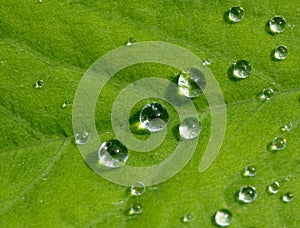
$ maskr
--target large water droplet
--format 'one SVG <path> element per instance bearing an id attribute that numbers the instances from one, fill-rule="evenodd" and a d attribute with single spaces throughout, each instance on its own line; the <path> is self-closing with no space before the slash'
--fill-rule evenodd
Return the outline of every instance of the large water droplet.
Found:
<path id="1" fill-rule="evenodd" d="M 236 6 L 232 7 L 229 11 L 229 15 L 228 13 L 229 20 L 233 22 L 237 22 L 241 21 L 244 17 L 244 9 L 241 7 L 239 6 Z"/>
<path id="2" fill-rule="evenodd" d="M 87 132 L 83 132 L 81 133 L 76 133 L 75 136 L 75 140 L 76 144 L 81 145 L 83 145 L 87 143 L 88 139 L 88 134 Z"/>
<path id="3" fill-rule="evenodd" d="M 179 92 L 183 95 L 191 98 L 199 96 L 202 93 L 206 86 L 206 80 L 203 74 L 198 69 L 194 68 L 190 68 L 190 69 L 184 72 L 180 73 L 178 80 Z"/>
<path id="4" fill-rule="evenodd" d="M 289 202 L 293 201 L 294 197 L 292 193 L 290 192 L 288 192 L 284 194 L 282 198 L 283 201 L 285 202 Z"/>
<path id="5" fill-rule="evenodd" d="M 66 109 L 71 103 L 71 101 L 67 99 L 68 100 L 66 100 L 61 104 L 60 108 L 62 109 Z"/>
<path id="6" fill-rule="evenodd" d="M 280 33 L 284 31 L 286 26 L 286 21 L 283 17 L 279 16 L 276 16 L 274 17 L 268 22 L 270 31 L 273 33 Z"/>
<path id="7" fill-rule="evenodd" d="M 234 77 L 238 78 L 239 79 L 243 79 L 249 77 L 249 76 L 251 72 L 251 66 L 249 62 L 245 60 L 239 60 L 233 64 L 233 73 Z"/>
<path id="8" fill-rule="evenodd" d="M 202 128 L 200 124 L 199 123 L 198 119 L 190 117 L 189 117 L 185 119 L 184 119 L 181 124 L 180 123 L 179 130 L 180 136 L 184 139 L 193 139 L 197 137 L 200 133 Z"/>
<path id="9" fill-rule="evenodd" d="M 108 140 L 101 145 L 98 151 L 99 163 L 107 167 L 113 168 L 117 168 L 125 164 L 128 158 L 128 151 L 127 149 L 120 141 L 116 140 Z"/>
<path id="10" fill-rule="evenodd" d="M 265 88 L 265 90 L 264 88 L 260 97 L 261 100 L 263 101 L 267 101 L 271 99 L 274 94 L 274 92 L 272 88 Z"/>
<path id="11" fill-rule="evenodd" d="M 256 199 L 256 188 L 252 186 L 244 186 L 242 187 L 241 187 L 239 192 L 238 199 L 242 202 L 246 203 L 250 203 L 254 200 Z"/>
<path id="12" fill-rule="evenodd" d="M 193 214 L 189 213 L 188 213 L 184 214 L 184 216 L 182 217 L 182 221 L 185 223 L 189 223 L 193 221 L 194 217 L 193 218 Z"/>
<path id="13" fill-rule="evenodd" d="M 39 80 L 35 82 L 33 86 L 34 88 L 41 89 L 44 85 L 44 81 L 43 80 Z"/>
<path id="14" fill-rule="evenodd" d="M 272 142 L 271 149 L 274 151 L 280 151 L 285 149 L 286 148 L 286 144 L 287 142 L 285 138 L 279 137 L 275 137 Z"/>
<path id="15" fill-rule="evenodd" d="M 254 166 L 250 165 L 248 166 L 246 166 L 243 174 L 245 177 L 251 177 L 255 175 L 256 173 L 256 168 Z"/>
<path id="16" fill-rule="evenodd" d="M 157 132 L 163 130 L 166 126 L 168 122 L 169 116 L 166 108 L 162 105 L 158 103 L 154 102 L 148 104 L 143 107 L 140 113 L 140 121 L 141 125 L 151 132 Z"/>
<path id="17" fill-rule="evenodd" d="M 135 41 L 136 42 L 135 38 L 131 37 L 130 37 L 126 43 L 125 45 L 127 46 L 131 46 L 134 45 Z"/>
<path id="18" fill-rule="evenodd" d="M 143 194 L 144 194 L 145 190 L 145 186 L 144 183 L 140 182 L 136 182 L 138 183 L 132 185 L 130 189 L 131 194 L 135 196 L 139 196 Z"/>
<path id="19" fill-rule="evenodd" d="M 232 218 L 232 214 L 229 210 L 225 209 L 220 209 L 222 210 L 217 211 L 214 217 L 214 219 L 215 223 L 219 226 L 226 227 L 224 226 L 229 226 L 231 222 Z"/>
<path id="20" fill-rule="evenodd" d="M 280 188 L 280 184 L 278 182 L 274 182 L 267 187 L 269 188 L 267 188 L 269 193 L 273 194 L 277 194 Z"/>
<path id="21" fill-rule="evenodd" d="M 282 60 L 286 58 L 288 54 L 288 48 L 286 46 L 282 45 L 278 46 L 274 51 L 274 58 L 278 60 Z"/>
<path id="22" fill-rule="evenodd" d="M 139 203 L 133 203 L 130 208 L 128 212 L 128 215 L 134 215 L 141 214 L 143 209 L 141 204 Z"/>

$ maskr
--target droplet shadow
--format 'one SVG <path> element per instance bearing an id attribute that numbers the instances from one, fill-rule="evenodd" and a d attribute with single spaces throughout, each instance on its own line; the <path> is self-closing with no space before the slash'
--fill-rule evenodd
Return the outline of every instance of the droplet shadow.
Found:
<path id="1" fill-rule="evenodd" d="M 142 135 L 147 138 L 145 138 L 145 139 L 149 138 L 151 134 L 147 129 L 141 127 L 140 120 L 140 111 L 138 111 L 136 112 L 130 116 L 129 121 L 129 127 L 132 133 L 138 135 Z"/>
<path id="2" fill-rule="evenodd" d="M 225 12 L 224 11 L 223 17 L 223 19 L 226 23 L 230 24 L 234 24 L 236 22 L 231 21 L 229 15 L 230 11 L 229 10 Z"/>

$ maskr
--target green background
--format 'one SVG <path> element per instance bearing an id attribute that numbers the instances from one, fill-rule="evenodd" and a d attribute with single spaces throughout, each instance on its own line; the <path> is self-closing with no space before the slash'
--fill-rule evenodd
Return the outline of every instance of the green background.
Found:
<path id="1" fill-rule="evenodd" d="M 213 227 L 212 217 L 218 209 L 227 208 L 233 213 L 232 227 L 298 227 L 300 223 L 300 192 L 299 126 L 300 96 L 299 78 L 300 46 L 300 26 L 299 22 L 300 2 L 296 0 L 248 1 L 218 1 L 214 0 L 200 1 L 110 1 L 76 0 L 49 1 L 7 0 L 0 3 L 0 183 L 0 227 L 7 227 L 181 227 Z M 227 130 L 222 148 L 214 164 L 204 173 L 198 173 L 198 167 L 210 135 L 210 116 L 205 97 L 201 96 L 193 100 L 203 127 L 196 152 L 186 167 L 170 180 L 153 187 L 148 187 L 145 194 L 137 198 L 130 197 L 126 188 L 106 181 L 87 167 L 74 142 L 72 128 L 72 105 L 62 110 L 59 105 L 66 99 L 72 100 L 82 75 L 93 62 L 106 53 L 124 44 L 129 37 L 133 37 L 138 41 L 160 41 L 173 43 L 188 49 L 203 59 L 211 59 L 213 63 L 209 67 L 220 85 L 227 105 Z M 156 64 L 138 64 L 120 72 L 109 81 L 99 97 L 96 120 L 101 139 L 113 138 L 110 120 L 110 112 L 113 102 L 119 91 L 131 82 L 143 77 L 158 77 L 175 80 L 174 69 Z M 175 111 L 169 106 L 171 116 L 167 138 L 157 150 L 142 156 L 136 152 L 130 152 L 130 164 L 138 166 L 156 164 L 171 154 L 177 143 L 173 128 L 179 123 Z M 240 59 L 248 60 L 252 65 L 252 73 L 248 79 L 236 81 L 228 77 L 228 70 L 233 62 Z M 280 127 L 290 121 L 294 123 L 293 130 L 284 134 L 287 139 L 287 149 L 274 154 L 265 147 L 275 137 L 282 134 Z M 258 198 L 250 204 L 244 205 L 235 201 L 235 194 L 242 185 L 252 185 L 257 188 Z M 276 15 L 283 15 L 289 25 L 282 34 L 270 35 L 265 28 L 267 21 Z M 224 20 L 224 13 L 233 5 L 241 5 L 245 10 L 245 17 L 240 23 L 230 24 Z M 275 47 L 282 44 L 289 48 L 288 58 L 280 62 L 272 61 L 270 54 Z M 143 204 L 143 213 L 138 216 L 128 217 L 125 212 L 135 200 Z M 271 86 L 276 92 L 270 101 L 260 102 L 257 98 L 263 89 Z M 255 165 L 258 171 L 255 177 L 249 178 L 242 177 L 241 172 L 249 164 Z M 265 187 L 274 181 L 279 181 L 281 185 L 278 195 L 268 195 Z M 194 221 L 186 225 L 181 222 L 182 214 L 191 212 L 194 216 Z M 284 203 L 280 199 L 287 190 L 294 194 L 294 202 Z M 46 83 L 42 89 L 34 89 L 32 84 L 41 79 Z"/>

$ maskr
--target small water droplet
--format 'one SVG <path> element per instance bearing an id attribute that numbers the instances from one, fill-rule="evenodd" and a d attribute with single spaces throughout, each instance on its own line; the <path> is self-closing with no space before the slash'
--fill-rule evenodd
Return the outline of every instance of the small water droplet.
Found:
<path id="1" fill-rule="evenodd" d="M 202 128 L 200 124 L 199 123 L 198 119 L 190 117 L 189 117 L 185 119 L 184 119 L 181 124 L 180 123 L 179 130 L 180 136 L 184 139 L 193 139 L 197 137 L 200 133 Z"/>
<path id="2" fill-rule="evenodd" d="M 285 202 L 289 202 L 293 201 L 294 197 L 292 193 L 290 192 L 288 192 L 284 194 L 282 198 L 283 201 Z"/>
<path id="3" fill-rule="evenodd" d="M 277 194 L 279 190 L 280 186 L 281 185 L 277 182 L 274 182 L 268 186 L 268 192 L 272 194 Z"/>
<path id="4" fill-rule="evenodd" d="M 211 64 L 212 62 L 212 60 L 211 59 L 207 59 L 203 61 L 203 65 L 207 66 Z"/>
<path id="5" fill-rule="evenodd" d="M 263 101 L 267 101 L 271 99 L 274 94 L 274 92 L 272 88 L 266 88 L 265 90 L 264 88 L 260 97 L 261 100 Z"/>
<path id="6" fill-rule="evenodd" d="M 163 130 L 166 126 L 168 122 L 169 116 L 166 108 L 162 105 L 158 103 L 154 102 L 148 104 L 143 107 L 140 113 L 140 122 L 141 126 L 145 128 L 151 132 L 157 132 Z"/>
<path id="7" fill-rule="evenodd" d="M 230 21 L 233 22 L 240 22 L 244 17 L 244 9 L 242 7 L 238 6 L 236 6 L 232 7 L 229 11 L 229 12 L 228 16 Z"/>
<path id="8" fill-rule="evenodd" d="M 132 38 L 129 38 L 125 45 L 127 46 L 131 46 L 134 45 L 135 41 L 136 42 L 135 38 L 131 37 Z"/>
<path id="9" fill-rule="evenodd" d="M 243 186 L 242 188 L 241 186 L 238 197 L 239 201 L 246 203 L 250 203 L 254 200 L 256 199 L 256 188 L 252 186 Z"/>
<path id="10" fill-rule="evenodd" d="M 215 223 L 219 226 L 226 227 L 224 226 L 229 226 L 231 222 L 232 218 L 232 214 L 229 210 L 225 209 L 220 209 L 222 210 L 217 211 L 214 217 L 214 219 Z"/>
<path id="11" fill-rule="evenodd" d="M 130 208 L 128 212 L 128 215 L 134 215 L 141 214 L 143 209 L 141 204 L 139 203 L 133 203 Z"/>
<path id="12" fill-rule="evenodd" d="M 255 175 L 256 173 L 256 168 L 254 166 L 250 165 L 248 166 L 246 166 L 243 174 L 245 177 L 251 177 Z"/>
<path id="13" fill-rule="evenodd" d="M 60 108 L 62 109 L 66 109 L 71 103 L 71 101 L 67 99 L 68 100 L 66 100 L 61 104 Z"/>
<path id="14" fill-rule="evenodd" d="M 33 86 L 34 88 L 41 89 L 44 85 L 44 81 L 43 80 L 39 80 L 35 82 Z"/>
<path id="15" fill-rule="evenodd" d="M 131 186 L 130 191 L 131 189 L 131 194 L 135 196 L 139 196 L 144 194 L 145 190 L 145 186 L 144 183 L 140 182 L 137 183 Z"/>
<path id="16" fill-rule="evenodd" d="M 81 145 L 83 145 L 87 143 L 88 137 L 88 133 L 86 132 L 82 132 L 84 133 L 76 133 L 75 138 L 75 140 L 76 144 Z"/>
<path id="17" fill-rule="evenodd" d="M 274 51 L 274 58 L 277 60 L 282 60 L 286 58 L 288 54 L 288 48 L 286 46 L 282 45 L 278 46 Z"/>
<path id="18" fill-rule="evenodd" d="M 251 66 L 249 62 L 245 60 L 239 60 L 233 64 L 233 73 L 234 77 L 238 78 L 239 79 L 243 79 L 249 77 L 249 76 L 251 72 Z"/>
<path id="19" fill-rule="evenodd" d="M 183 95 L 190 98 L 198 97 L 202 93 L 206 86 L 206 80 L 202 72 L 195 68 L 191 68 L 186 71 L 180 73 L 179 76 L 178 80 L 179 92 Z"/>
<path id="20" fill-rule="evenodd" d="M 276 16 L 274 17 L 268 22 L 270 31 L 273 33 L 280 33 L 284 31 L 286 26 L 286 21 L 283 17 L 279 16 Z"/>
<path id="21" fill-rule="evenodd" d="M 42 0 L 38 0 L 38 3 L 42 3 L 43 1 Z"/>
<path id="22" fill-rule="evenodd" d="M 288 122 L 287 125 L 286 123 L 284 127 L 285 131 L 289 131 L 292 130 L 293 126 L 292 122 Z"/>
<path id="23" fill-rule="evenodd" d="M 292 177 L 290 176 L 292 175 L 287 175 L 285 178 L 286 183 L 287 182 L 290 181 Z"/>
<path id="24" fill-rule="evenodd" d="M 42 203 L 45 201 L 41 200 L 38 202 Z"/>
<path id="25" fill-rule="evenodd" d="M 98 151 L 99 163 L 107 167 L 113 168 L 117 168 L 125 164 L 128 158 L 128 151 L 127 149 L 120 141 L 116 140 L 110 140 L 105 142 L 103 142 Z"/>
<path id="26" fill-rule="evenodd" d="M 194 218 L 193 215 L 194 214 L 189 213 L 185 213 L 182 218 L 182 222 L 187 223 L 188 223 L 192 222 Z"/>
<path id="27" fill-rule="evenodd" d="M 279 137 L 275 137 L 272 142 L 271 149 L 274 151 L 280 151 L 285 149 L 286 148 L 286 144 L 287 142 L 285 138 Z"/>

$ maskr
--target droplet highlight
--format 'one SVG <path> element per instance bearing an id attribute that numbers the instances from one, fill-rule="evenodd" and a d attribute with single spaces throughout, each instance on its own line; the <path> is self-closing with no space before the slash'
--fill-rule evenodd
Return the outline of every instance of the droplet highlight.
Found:
<path id="1" fill-rule="evenodd" d="M 284 194 L 282 198 L 283 201 L 288 203 L 292 201 L 293 201 L 294 197 L 292 193 L 290 192 L 288 192 Z"/>
<path id="2" fill-rule="evenodd" d="M 128 215 L 137 215 L 142 213 L 143 209 L 141 204 L 139 203 L 133 203 L 130 208 L 128 212 Z"/>
<path id="3" fill-rule="evenodd" d="M 274 58 L 277 60 L 282 60 L 286 58 L 288 54 L 288 48 L 286 46 L 282 45 L 278 46 L 274 51 Z"/>
<path id="4" fill-rule="evenodd" d="M 145 187 L 144 183 L 140 182 L 137 183 L 132 185 L 130 189 L 131 195 L 135 196 L 139 196 L 143 195 L 145 191 Z"/>
<path id="5" fill-rule="evenodd" d="M 273 183 L 269 185 L 267 189 L 269 193 L 273 194 L 277 194 L 278 193 L 280 188 L 280 184 L 277 182 L 273 182 Z"/>
<path id="6" fill-rule="evenodd" d="M 252 68 L 249 62 L 245 60 L 239 60 L 233 64 L 233 76 L 238 79 L 243 79 L 248 78 L 251 72 L 251 68 Z"/>
<path id="7" fill-rule="evenodd" d="M 280 151 L 285 149 L 286 147 L 287 142 L 285 138 L 279 137 L 275 137 L 272 142 L 271 149 L 271 150 L 276 151 Z"/>
<path id="8" fill-rule="evenodd" d="M 110 168 L 116 168 L 120 167 L 125 164 L 128 158 L 128 151 L 126 147 L 119 141 L 117 140 L 108 140 L 101 145 L 98 151 L 99 163 L 101 165 L 103 165 Z"/>
<path id="9" fill-rule="evenodd" d="M 193 221 L 194 217 L 192 213 L 187 213 L 185 214 L 184 214 L 182 218 L 182 222 L 187 223 L 189 223 Z"/>
<path id="10" fill-rule="evenodd" d="M 198 119 L 190 117 L 189 117 L 185 119 L 181 122 L 181 123 L 179 127 L 179 131 L 180 135 L 183 139 L 193 139 L 197 137 L 200 133 L 202 128 L 200 124 L 199 123 Z"/>
<path id="11" fill-rule="evenodd" d="M 77 145 L 83 145 L 87 143 L 88 139 L 88 134 L 87 132 L 84 132 L 80 133 L 76 133 L 75 136 L 75 141 Z"/>
<path id="12" fill-rule="evenodd" d="M 256 188 L 252 186 L 243 186 L 242 188 L 241 186 L 238 196 L 238 200 L 244 203 L 250 203 L 256 199 Z"/>
<path id="13" fill-rule="evenodd" d="M 281 16 L 276 16 L 272 18 L 268 23 L 270 32 L 276 34 L 276 33 L 280 33 L 284 31 L 286 26 L 286 20 Z"/>
<path id="14" fill-rule="evenodd" d="M 34 83 L 33 87 L 37 89 L 41 89 L 44 85 L 44 81 L 43 80 L 39 80 Z"/>
<path id="15" fill-rule="evenodd" d="M 248 177 L 252 177 L 256 175 L 256 170 L 255 166 L 249 165 L 250 166 L 246 166 L 244 171 L 243 176 Z"/>
<path id="16" fill-rule="evenodd" d="M 284 128 L 284 131 L 288 131 L 292 130 L 293 126 L 293 123 L 291 122 L 287 122 L 289 123 L 285 124 L 283 128 Z"/>
<path id="17" fill-rule="evenodd" d="M 244 9 L 242 7 L 238 6 L 235 6 L 233 7 L 229 10 L 228 17 L 231 22 L 235 22 L 236 23 L 241 21 L 244 17 Z"/>
<path id="18" fill-rule="evenodd" d="M 232 218 L 232 214 L 229 210 L 225 209 L 222 209 L 220 210 L 215 213 L 214 220 L 217 225 L 222 227 L 229 226 L 231 222 Z"/>

